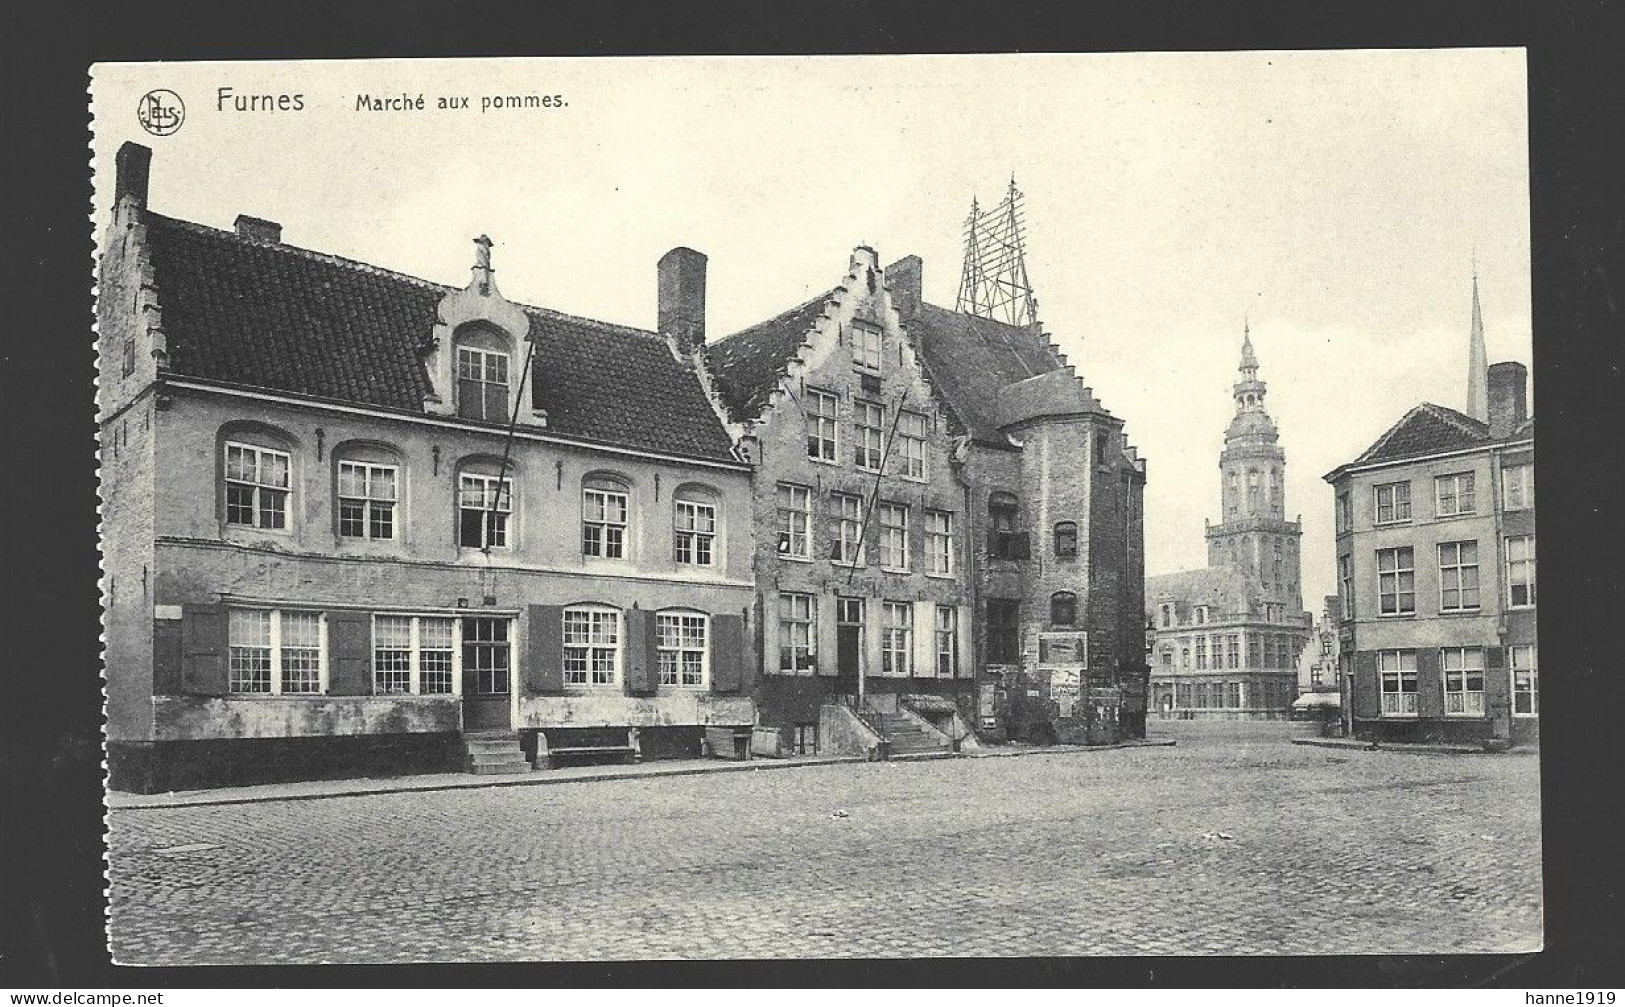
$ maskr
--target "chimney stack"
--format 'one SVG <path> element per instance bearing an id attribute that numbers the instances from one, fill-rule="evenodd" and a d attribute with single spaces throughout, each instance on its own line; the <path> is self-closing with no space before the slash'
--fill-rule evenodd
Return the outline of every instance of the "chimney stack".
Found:
<path id="1" fill-rule="evenodd" d="M 918 312 L 922 299 L 922 284 L 923 262 L 918 255 L 908 255 L 887 267 L 885 271 L 894 307 L 902 318 L 907 319 Z"/>
<path id="2" fill-rule="evenodd" d="M 152 150 L 144 145 L 127 141 L 117 151 L 115 161 L 116 167 L 114 201 L 115 207 L 127 197 L 133 198 L 136 206 L 143 209 L 147 206 Z"/>
<path id="3" fill-rule="evenodd" d="M 1488 366 L 1488 419 L 1491 435 L 1497 438 L 1507 438 L 1527 417 L 1527 368 L 1521 363 L 1514 361 L 1504 361 Z"/>
<path id="4" fill-rule="evenodd" d="M 241 214 L 235 219 L 235 229 L 238 236 L 246 239 L 269 243 L 280 243 L 282 227 L 279 223 Z"/>
<path id="5" fill-rule="evenodd" d="M 705 304 L 707 256 L 686 246 L 672 249 L 660 258 L 657 265 L 657 328 L 661 334 L 675 338 L 685 352 L 693 352 L 705 344 Z"/>

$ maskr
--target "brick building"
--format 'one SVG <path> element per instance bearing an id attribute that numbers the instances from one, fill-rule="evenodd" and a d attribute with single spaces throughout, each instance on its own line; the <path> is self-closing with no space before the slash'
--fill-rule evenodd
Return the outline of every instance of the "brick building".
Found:
<path id="1" fill-rule="evenodd" d="M 1475 277 L 1470 338 L 1467 412 L 1425 402 L 1410 410 L 1360 456 L 1325 476 L 1334 489 L 1340 610 L 1340 659 L 1355 736 L 1380 740 L 1539 741 L 1534 484 L 1534 425 L 1527 408 L 1527 368 L 1514 361 L 1486 366 L 1482 323 Z"/>
<path id="2" fill-rule="evenodd" d="M 763 721 L 792 730 L 800 745 L 822 732 L 825 747 L 903 746 L 948 747 L 1018 735 L 1085 740 L 1143 733 L 1145 678 L 1142 643 L 1144 462 L 1124 443 L 1121 421 L 1102 408 L 1041 331 L 939 308 L 922 301 L 922 261 L 912 256 L 881 270 L 874 250 L 860 246 L 837 287 L 777 317 L 707 345 L 705 356 L 744 451 L 757 466 L 757 645 L 764 673 L 758 694 Z"/>
<path id="3" fill-rule="evenodd" d="M 634 330 L 509 301 L 497 289 L 489 239 L 476 241 L 468 285 L 444 286 L 284 243 L 278 224 L 241 216 L 231 232 L 158 215 L 146 206 L 151 151 L 128 143 L 117 154 L 116 193 L 99 279 L 98 330 L 108 737 L 112 786 L 146 790 L 268 779 L 477 766 L 518 770 L 564 748 L 697 755 L 705 727 L 745 728 L 756 722 L 751 467 L 740 459 L 693 360 L 683 305 L 704 258 L 681 250 L 660 262 L 661 332 Z"/>
<path id="4" fill-rule="evenodd" d="M 1146 588 L 1146 616 L 1151 627 L 1153 703 L 1161 717 L 1187 719 L 1284 719 L 1296 697 L 1299 658 L 1308 640 L 1312 618 L 1302 607 L 1300 540 L 1301 522 L 1284 518 L 1285 455 L 1274 423 L 1264 407 L 1266 384 L 1258 378 L 1259 363 L 1247 332 L 1242 345 L 1239 381 L 1232 388 L 1237 410 L 1228 427 L 1219 461 L 1222 519 L 1217 523 L 1207 522 L 1208 568 L 1151 577 Z"/>

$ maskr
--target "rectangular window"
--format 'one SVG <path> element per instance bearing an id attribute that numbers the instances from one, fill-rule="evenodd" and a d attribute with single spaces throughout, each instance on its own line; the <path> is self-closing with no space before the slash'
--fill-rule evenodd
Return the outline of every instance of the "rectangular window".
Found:
<path id="1" fill-rule="evenodd" d="M 1376 524 L 1387 524 L 1404 522 L 1411 520 L 1411 502 L 1410 483 L 1406 481 L 1374 486 L 1375 509 L 1374 518 Z"/>
<path id="2" fill-rule="evenodd" d="M 508 355 L 499 351 L 463 346 L 457 348 L 458 416 L 493 422 L 508 422 Z"/>
<path id="3" fill-rule="evenodd" d="M 1417 675 L 1416 652 L 1411 650 L 1378 651 L 1378 674 L 1382 716 L 1416 717 L 1417 713 Z"/>
<path id="4" fill-rule="evenodd" d="M 1208 667 L 1208 643 L 1206 637 L 1198 637 L 1195 642 L 1195 667 L 1199 670 L 1206 670 Z"/>
<path id="5" fill-rule="evenodd" d="M 901 475 L 905 478 L 924 481 L 926 477 L 926 443 L 927 421 L 925 415 L 904 411 L 899 413 L 897 436 L 902 466 Z"/>
<path id="6" fill-rule="evenodd" d="M 374 693 L 382 695 L 409 694 L 449 694 L 453 692 L 454 622 L 450 618 L 406 616 L 376 616 L 373 625 Z"/>
<path id="7" fill-rule="evenodd" d="M 778 554 L 782 556 L 801 558 L 810 558 L 811 492 L 807 487 L 781 483 L 777 487 Z"/>
<path id="8" fill-rule="evenodd" d="M 1225 689 L 1225 707 L 1232 709 L 1238 709 L 1242 707 L 1241 696 L 1241 685 L 1237 682 L 1227 682 L 1224 687 Z"/>
<path id="9" fill-rule="evenodd" d="M 1506 538 L 1506 552 L 1508 591 L 1508 604 L 1512 607 L 1528 607 L 1536 605 L 1536 552 L 1534 536 L 1515 536 Z"/>
<path id="10" fill-rule="evenodd" d="M 228 442 L 225 446 L 226 520 L 228 524 L 265 528 L 282 529 L 287 527 L 288 504 L 291 485 L 291 461 L 288 453 L 244 444 Z"/>
<path id="11" fill-rule="evenodd" d="M 228 691 L 234 694 L 320 694 L 323 689 L 325 645 L 323 620 L 320 613 L 231 609 L 228 619 Z"/>
<path id="12" fill-rule="evenodd" d="M 851 327 L 852 348 L 854 365 L 859 369 L 876 373 L 881 371 L 883 359 L 883 331 L 878 328 L 854 322 Z"/>
<path id="13" fill-rule="evenodd" d="M 583 490 L 582 533 L 583 556 L 607 559 L 625 559 L 628 518 L 628 495 L 624 491 L 596 488 L 588 488 Z"/>
<path id="14" fill-rule="evenodd" d="M 834 394 L 810 388 L 807 393 L 806 417 L 807 425 L 807 453 L 810 459 L 822 462 L 836 463 L 838 459 L 838 447 L 837 398 Z"/>
<path id="15" fill-rule="evenodd" d="M 1379 598 L 1379 615 L 1406 615 L 1415 613 L 1415 589 L 1414 554 L 1411 546 L 1377 550 Z"/>
<path id="16" fill-rule="evenodd" d="M 1341 533 L 1352 531 L 1352 513 L 1351 498 L 1349 492 L 1344 492 L 1337 495 L 1336 500 L 1336 532 Z"/>
<path id="17" fill-rule="evenodd" d="M 1526 509 L 1532 507 L 1534 501 L 1533 464 L 1518 464 L 1502 467 L 1503 509 L 1509 511 Z"/>
<path id="18" fill-rule="evenodd" d="M 339 532 L 342 537 L 388 540 L 395 538 L 395 513 L 398 469 L 394 466 L 342 461 L 339 465 Z"/>
<path id="19" fill-rule="evenodd" d="M 1248 634 L 1247 639 L 1247 667 L 1258 668 L 1263 666 L 1261 651 L 1261 638 L 1256 634 Z"/>
<path id="20" fill-rule="evenodd" d="M 986 603 L 987 622 L 987 659 L 990 663 L 1007 664 L 1016 662 L 1019 657 L 1019 602 L 1015 600 L 989 599 Z"/>
<path id="21" fill-rule="evenodd" d="M 1177 683 L 1175 688 L 1176 698 L 1176 704 L 1178 708 L 1187 709 L 1192 709 L 1194 702 L 1192 688 L 1190 683 Z"/>
<path id="22" fill-rule="evenodd" d="M 913 674 L 912 654 L 913 608 L 910 603 L 887 601 L 883 603 L 882 652 L 882 674 L 903 676 Z"/>
<path id="23" fill-rule="evenodd" d="M 1442 517 L 1470 514 L 1475 512 L 1474 472 L 1466 472 L 1436 477 L 1435 481 L 1437 506 L 1436 511 L 1437 516 Z"/>
<path id="24" fill-rule="evenodd" d="M 563 613 L 563 676 L 565 685 L 580 686 L 611 686 L 617 683 L 621 661 L 620 648 L 620 612 L 609 608 L 579 607 L 565 609 Z"/>
<path id="25" fill-rule="evenodd" d="M 1352 559 L 1351 554 L 1337 557 L 1340 613 L 1340 621 L 1352 621 L 1355 616 L 1355 598 Z"/>
<path id="26" fill-rule="evenodd" d="M 1238 634 L 1231 634 L 1226 637 L 1226 668 L 1235 669 L 1240 666 L 1240 638 Z"/>
<path id="27" fill-rule="evenodd" d="M 936 636 L 937 676 L 942 677 L 953 677 L 957 674 L 958 660 L 958 632 L 957 611 L 954 607 L 939 605 L 936 610 Z"/>
<path id="28" fill-rule="evenodd" d="M 1476 610 L 1480 607 L 1478 558 L 1476 541 L 1441 543 L 1438 547 L 1441 592 L 1440 611 L 1459 611 Z"/>
<path id="29" fill-rule="evenodd" d="M 1445 713 L 1449 715 L 1480 716 L 1484 715 L 1484 661 L 1482 648 L 1444 648 L 1441 653 L 1442 661 Z"/>
<path id="30" fill-rule="evenodd" d="M 508 544 L 508 519 L 511 512 L 511 479 L 505 478 L 500 481 L 500 491 L 497 477 L 464 473 L 459 476 L 459 544 L 471 548 L 506 548 Z"/>
<path id="31" fill-rule="evenodd" d="M 1538 676 L 1536 647 L 1532 645 L 1516 645 L 1509 648 L 1508 654 L 1512 683 L 1513 714 L 1519 716 L 1538 716 Z"/>
<path id="32" fill-rule="evenodd" d="M 885 426 L 885 410 L 882 405 L 859 400 L 854 403 L 854 419 L 856 434 L 854 448 L 854 462 L 859 469 L 867 471 L 881 471 L 883 461 Z"/>
<path id="33" fill-rule="evenodd" d="M 714 544 L 716 529 L 716 508 L 710 504 L 678 499 L 674 506 L 675 542 L 675 561 L 679 564 L 709 566 L 714 564 Z"/>
<path id="34" fill-rule="evenodd" d="M 507 695 L 510 687 L 509 619 L 489 617 L 469 617 L 461 620 L 462 660 L 465 693 L 480 695 Z"/>
<path id="35" fill-rule="evenodd" d="M 814 638 L 815 612 L 815 599 L 811 594 L 783 593 L 779 597 L 779 671 L 788 673 L 811 672 L 815 667 Z"/>
<path id="36" fill-rule="evenodd" d="M 929 573 L 941 575 L 953 575 L 953 556 L 952 515 L 948 512 L 928 510 L 924 513 L 925 521 L 925 544 Z"/>
<path id="37" fill-rule="evenodd" d="M 863 500 L 860 496 L 837 493 L 831 493 L 832 513 L 830 519 L 831 558 L 836 563 L 859 565 L 865 562 L 865 552 L 862 537 L 863 511 Z"/>
<path id="38" fill-rule="evenodd" d="M 656 614 L 657 651 L 660 684 L 666 686 L 703 687 L 706 683 L 707 645 L 707 617 L 703 615 L 673 614 Z"/>
<path id="39" fill-rule="evenodd" d="M 128 377 L 135 371 L 136 350 L 134 339 L 128 339 L 123 342 L 122 353 L 122 362 L 121 377 Z"/>
<path id="40" fill-rule="evenodd" d="M 883 569 L 898 570 L 908 570 L 910 561 L 908 544 L 908 509 L 905 505 L 879 504 L 880 540 L 880 564 Z"/>

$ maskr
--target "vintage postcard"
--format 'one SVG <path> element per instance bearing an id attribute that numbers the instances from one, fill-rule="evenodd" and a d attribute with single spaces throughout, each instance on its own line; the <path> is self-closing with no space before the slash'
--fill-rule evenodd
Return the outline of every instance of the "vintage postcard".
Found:
<path id="1" fill-rule="evenodd" d="M 111 954 L 141 965 L 619 960 L 1528 952 L 1543 946 L 1526 59 L 1509 49 L 892 57 L 535 59 L 99 64 L 91 75 Z"/>

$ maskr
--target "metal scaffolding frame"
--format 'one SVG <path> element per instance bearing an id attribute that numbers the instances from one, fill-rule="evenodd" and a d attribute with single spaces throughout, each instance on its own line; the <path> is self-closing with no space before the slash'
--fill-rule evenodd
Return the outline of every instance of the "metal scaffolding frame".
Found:
<path id="1" fill-rule="evenodd" d="M 1004 200 L 993 211 L 983 212 L 975 200 L 965 224 L 965 246 L 964 263 L 956 310 L 1017 325 L 1031 325 L 1037 323 L 1037 304 L 1026 269 L 1023 240 L 1023 196 L 1012 177 Z"/>

